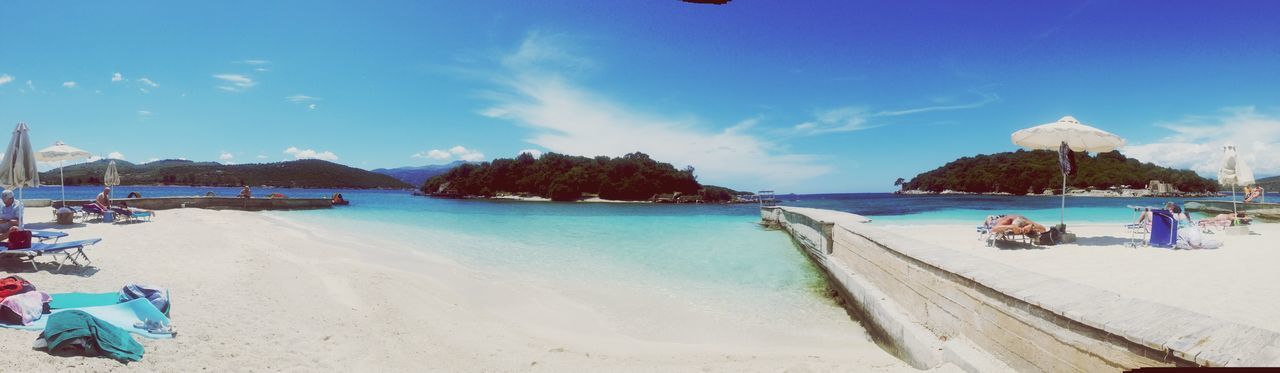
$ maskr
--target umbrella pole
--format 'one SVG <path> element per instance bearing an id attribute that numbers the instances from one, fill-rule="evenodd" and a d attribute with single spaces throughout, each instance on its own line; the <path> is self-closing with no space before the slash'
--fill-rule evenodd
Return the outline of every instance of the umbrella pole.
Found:
<path id="1" fill-rule="evenodd" d="M 1063 178 L 1062 199 L 1060 217 L 1060 224 L 1065 224 L 1065 199 L 1067 191 L 1066 188 L 1066 181 L 1067 175 L 1063 173 Z"/>
<path id="2" fill-rule="evenodd" d="M 1235 187 L 1234 189 L 1235 184 L 1233 182 L 1232 187 L 1232 193 L 1233 211 L 1233 215 L 1238 215 L 1238 212 L 1236 206 L 1236 202 Z"/>
<path id="3" fill-rule="evenodd" d="M 62 207 L 66 209 L 65 184 L 65 176 L 63 172 L 64 164 L 65 161 L 60 161 L 60 183 L 62 198 Z"/>

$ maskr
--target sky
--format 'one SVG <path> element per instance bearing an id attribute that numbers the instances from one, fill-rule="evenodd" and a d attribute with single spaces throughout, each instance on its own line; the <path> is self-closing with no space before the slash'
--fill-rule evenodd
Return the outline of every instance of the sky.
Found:
<path id="1" fill-rule="evenodd" d="M 194 4 L 162 2 L 3 2 L 0 12 L 0 127 L 26 122 L 36 149 L 61 141 L 101 156 L 141 163 L 164 158 L 252 164 L 314 157 L 366 169 L 512 157 L 524 151 L 617 156 L 638 150 L 679 167 L 694 166 L 701 182 L 739 189 L 805 193 L 889 191 L 897 177 L 909 178 L 960 157 L 1016 150 L 1009 134 L 1068 115 L 1126 138 L 1123 154 L 1153 163 L 1215 175 L 1223 144 L 1236 144 L 1260 178 L 1280 173 L 1280 2 L 1259 1 L 965 2 L 945 1 L 735 1 L 723 6 L 675 1 L 549 1 L 440 1 L 224 1 Z"/>

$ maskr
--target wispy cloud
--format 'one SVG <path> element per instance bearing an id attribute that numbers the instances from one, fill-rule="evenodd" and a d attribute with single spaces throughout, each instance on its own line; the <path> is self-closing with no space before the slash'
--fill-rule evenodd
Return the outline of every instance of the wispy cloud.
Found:
<path id="1" fill-rule="evenodd" d="M 62 86 L 66 88 L 75 88 L 77 85 L 78 84 L 74 81 L 67 81 L 62 83 Z"/>
<path id="2" fill-rule="evenodd" d="M 221 80 L 223 85 L 217 86 L 218 89 L 230 92 L 241 92 L 250 88 L 258 84 L 250 77 L 239 74 L 231 74 L 216 74 L 212 76 L 216 79 Z"/>
<path id="3" fill-rule="evenodd" d="M 147 110 L 138 110 L 137 113 L 139 116 L 144 117 L 148 117 L 152 115 L 153 114 L 151 111 Z"/>
<path id="4" fill-rule="evenodd" d="M 312 149 L 300 149 L 296 147 L 289 147 L 283 151 L 284 154 L 293 156 L 296 159 L 317 159 L 329 161 L 336 161 L 340 158 L 330 151 L 316 151 Z"/>
<path id="5" fill-rule="evenodd" d="M 0 85 L 4 85 L 14 81 L 14 77 L 11 76 L 7 74 L 0 74 Z"/>
<path id="6" fill-rule="evenodd" d="M 161 86 L 148 78 L 145 77 L 137 79 L 137 81 L 142 83 L 152 88 L 159 88 L 157 87 Z"/>
<path id="7" fill-rule="evenodd" d="M 246 60 L 233 61 L 233 63 L 251 65 L 266 65 L 271 63 L 271 61 L 259 59 L 244 59 Z"/>
<path id="8" fill-rule="evenodd" d="M 288 102 L 299 103 L 312 102 L 321 100 L 321 98 L 309 96 L 301 94 L 294 94 L 296 95 L 289 96 L 285 98 Z"/>
<path id="9" fill-rule="evenodd" d="M 1280 174 L 1280 113 L 1263 114 L 1257 111 L 1254 106 L 1223 108 L 1218 115 L 1192 116 L 1172 123 L 1160 123 L 1155 126 L 1172 132 L 1168 136 L 1154 142 L 1128 145 L 1121 150 L 1127 156 L 1166 167 L 1191 169 L 1203 176 L 1215 178 L 1223 156 L 1223 146 L 1229 144 L 1236 146 L 1242 159 L 1261 177 Z"/>
<path id="10" fill-rule="evenodd" d="M 411 155 L 412 158 L 423 158 L 435 161 L 442 161 L 449 160 L 455 157 L 460 160 L 471 162 L 484 161 L 486 158 L 482 152 L 459 145 L 446 150 L 434 149 L 427 151 L 416 153 Z"/>
<path id="11" fill-rule="evenodd" d="M 939 111 L 961 110 L 978 108 L 1001 101 L 999 96 L 993 93 L 973 92 L 980 98 L 972 102 L 955 104 L 945 103 L 929 106 L 897 110 L 890 110 L 872 111 L 868 108 L 863 106 L 850 106 L 824 110 L 816 112 L 812 120 L 795 125 L 793 129 L 799 133 L 812 135 L 827 133 L 858 131 L 878 127 L 885 124 L 874 121 L 876 118 L 901 116 Z M 950 101 L 950 99 L 940 99 L 939 101 Z"/>
<path id="12" fill-rule="evenodd" d="M 111 82 L 119 82 L 123 80 L 123 77 L 121 73 L 117 72 L 112 75 Z"/>
<path id="13" fill-rule="evenodd" d="M 533 130 L 527 141 L 553 152 L 588 156 L 603 155 L 618 156 L 635 151 L 646 152 L 656 159 L 673 163 L 678 167 L 689 165 L 696 167 L 702 177 L 717 182 L 733 182 L 739 185 L 789 185 L 830 172 L 830 167 L 819 163 L 816 156 L 785 153 L 779 146 L 745 131 L 755 122 L 747 121 L 724 128 L 687 118 L 675 118 L 667 114 L 640 110 L 579 86 L 564 77 L 564 72 L 572 72 L 594 65 L 589 59 L 568 53 L 564 45 L 569 39 L 535 32 L 529 34 L 516 50 L 501 60 L 508 73 L 495 79 L 502 91 L 492 96 L 496 104 L 481 112 L 486 116 L 507 120 Z"/>
<path id="14" fill-rule="evenodd" d="M 125 158 L 123 154 L 117 151 L 114 151 L 109 153 L 106 157 L 108 159 L 121 160 L 125 160 Z"/>

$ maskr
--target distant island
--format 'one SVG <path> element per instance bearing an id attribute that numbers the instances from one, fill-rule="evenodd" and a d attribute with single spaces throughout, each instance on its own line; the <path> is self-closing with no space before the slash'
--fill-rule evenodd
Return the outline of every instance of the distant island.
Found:
<path id="1" fill-rule="evenodd" d="M 321 160 L 308 159 L 273 163 L 227 165 L 214 162 L 195 162 L 184 160 L 162 160 L 139 164 L 116 159 L 117 170 L 123 185 L 259 186 L 302 188 L 398 189 L 412 188 L 412 186 L 389 176 Z M 67 185 L 102 185 L 102 180 L 109 160 L 102 160 L 66 166 L 64 170 Z M 39 174 L 43 185 L 59 185 L 59 172 L 56 168 Z"/>
<path id="2" fill-rule="evenodd" d="M 421 188 L 423 193 L 432 196 L 458 198 L 484 198 L 500 196 L 524 196 L 545 198 L 555 201 L 573 201 L 594 197 L 602 200 L 668 202 L 732 202 L 749 193 L 738 192 L 727 188 L 700 184 L 696 179 L 693 166 L 678 170 L 670 164 L 653 160 L 647 154 L 636 152 L 615 158 L 602 155 L 594 158 L 548 153 L 536 158 L 530 154 L 524 153 L 515 158 L 501 158 L 478 164 L 462 164 L 442 174 L 429 178 Z"/>
<path id="3" fill-rule="evenodd" d="M 1019 150 L 1014 152 L 1008 152 L 960 158 L 934 170 L 922 173 L 908 181 L 899 178 L 896 184 L 901 186 L 901 193 L 992 193 L 1021 195 L 1030 194 L 1060 193 L 1062 180 L 1056 152 L 1043 150 Z M 1091 156 L 1083 152 L 1077 153 L 1077 174 L 1068 178 L 1068 187 L 1077 190 L 1146 189 L 1153 180 L 1169 186 L 1163 194 L 1205 194 L 1218 192 L 1218 185 L 1216 181 L 1201 177 L 1192 171 L 1172 169 L 1128 158 L 1117 151 L 1111 151 Z"/>
<path id="4" fill-rule="evenodd" d="M 465 161 L 455 161 L 447 164 L 437 165 L 431 165 L 373 169 L 372 172 L 391 176 L 397 179 L 414 186 L 421 186 L 431 177 L 445 173 L 452 169 L 464 164 L 473 163 Z"/>
<path id="5" fill-rule="evenodd" d="M 1273 176 L 1271 177 L 1262 178 L 1256 180 L 1256 185 L 1263 187 L 1265 191 L 1269 193 L 1280 192 L 1280 176 Z"/>

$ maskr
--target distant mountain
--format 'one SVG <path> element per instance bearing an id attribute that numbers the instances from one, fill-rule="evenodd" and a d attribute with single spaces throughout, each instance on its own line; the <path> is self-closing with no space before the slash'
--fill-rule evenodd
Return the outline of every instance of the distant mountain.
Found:
<path id="1" fill-rule="evenodd" d="M 1037 150 L 1033 151 L 1019 150 L 1015 152 L 1008 152 L 960 158 L 936 169 L 918 175 L 902 184 L 902 189 L 935 192 L 947 190 L 978 193 L 1003 192 L 1016 194 L 1039 193 L 1047 189 L 1061 190 L 1062 177 L 1059 170 L 1057 153 L 1053 151 Z M 1067 179 L 1069 187 L 1076 188 L 1092 187 L 1106 189 L 1115 186 L 1127 185 L 1133 188 L 1143 188 L 1153 179 L 1173 184 L 1179 191 L 1200 193 L 1216 191 L 1218 186 L 1215 181 L 1204 178 L 1189 170 L 1178 170 L 1154 165 L 1126 157 L 1117 151 L 1094 154 L 1077 153 L 1078 174 Z"/>
<path id="2" fill-rule="evenodd" d="M 443 174 L 461 165 L 469 163 L 465 161 L 455 161 L 451 163 L 440 165 L 429 165 L 412 167 L 382 168 L 372 170 L 372 172 L 390 176 L 419 188 L 430 178 L 437 175 Z"/>
<path id="3" fill-rule="evenodd" d="M 1263 187 L 1267 193 L 1273 193 L 1280 192 L 1280 176 L 1273 176 L 1271 177 L 1262 178 L 1256 180 L 1256 184 Z"/>
<path id="4" fill-rule="evenodd" d="M 195 162 L 183 160 L 163 160 L 139 164 L 116 159 L 117 170 L 124 185 L 143 185 L 262 186 L 312 188 L 353 188 L 362 189 L 385 188 L 408 188 L 412 186 L 392 177 L 322 160 L 299 160 L 273 163 L 228 165 L 212 162 Z M 67 166 L 64 170 L 67 185 L 101 185 L 108 160 L 97 161 Z M 59 172 L 57 168 L 40 174 L 42 184 L 59 185 Z"/>

